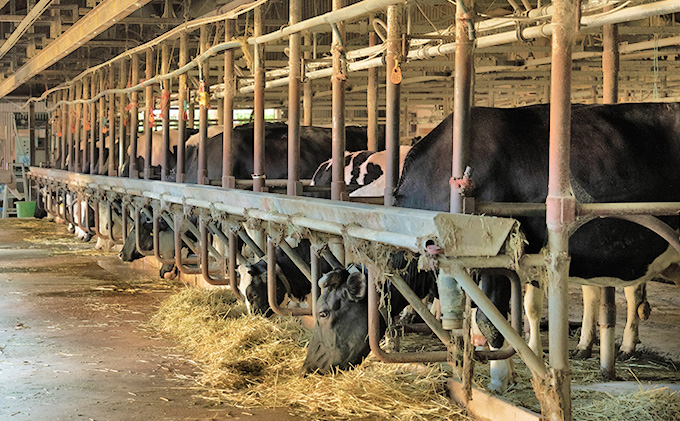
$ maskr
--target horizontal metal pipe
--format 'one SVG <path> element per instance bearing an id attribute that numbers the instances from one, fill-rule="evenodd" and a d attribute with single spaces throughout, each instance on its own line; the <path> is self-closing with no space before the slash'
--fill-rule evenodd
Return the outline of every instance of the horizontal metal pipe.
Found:
<path id="1" fill-rule="evenodd" d="M 577 206 L 577 217 L 594 215 L 595 216 L 609 216 L 632 215 L 664 215 L 671 216 L 680 214 L 680 202 L 646 202 L 642 203 L 582 203 Z"/>

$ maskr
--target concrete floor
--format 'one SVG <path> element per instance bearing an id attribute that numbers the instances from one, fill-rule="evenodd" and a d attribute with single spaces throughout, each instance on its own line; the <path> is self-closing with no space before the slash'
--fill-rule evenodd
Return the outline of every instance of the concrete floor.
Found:
<path id="1" fill-rule="evenodd" d="M 0 221 L 0 420 L 195 420 L 218 419 L 279 420 L 292 419 L 285 410 L 247 410 L 215 404 L 202 398 L 200 386 L 193 380 L 197 370 L 183 351 L 145 325 L 156 306 L 174 290 L 172 284 L 159 282 L 157 270 L 140 271 L 120 262 L 115 253 L 94 252 L 93 245 L 80 243 L 66 232 L 65 226 L 43 221 L 6 219 Z"/>

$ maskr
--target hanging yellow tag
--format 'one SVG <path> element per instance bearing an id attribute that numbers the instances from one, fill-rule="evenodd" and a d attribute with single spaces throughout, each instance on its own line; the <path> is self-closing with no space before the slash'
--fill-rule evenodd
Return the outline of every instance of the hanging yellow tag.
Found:
<path id="1" fill-rule="evenodd" d="M 402 80 L 402 74 L 401 70 L 399 66 L 395 66 L 392 71 L 390 77 L 391 82 L 396 85 L 400 84 Z"/>
<path id="2" fill-rule="evenodd" d="M 209 93 L 207 92 L 199 92 L 199 106 L 208 107 L 209 105 Z"/>

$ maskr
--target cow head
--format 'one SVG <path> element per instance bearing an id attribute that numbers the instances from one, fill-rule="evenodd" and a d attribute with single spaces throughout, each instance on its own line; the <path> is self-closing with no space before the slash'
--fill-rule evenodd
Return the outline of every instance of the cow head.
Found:
<path id="1" fill-rule="evenodd" d="M 246 305 L 250 314 L 260 314 L 266 317 L 271 317 L 274 313 L 270 306 L 268 301 L 267 280 L 267 263 L 263 258 L 256 263 L 250 264 L 240 265 L 237 270 L 239 275 L 239 289 L 246 302 Z M 277 281 L 277 303 L 282 304 L 286 297 L 285 289 L 281 287 L 281 283 Z"/>
<path id="2" fill-rule="evenodd" d="M 317 302 L 317 313 L 318 319 L 308 349 L 308 353 L 302 369 L 307 372 L 328 372 L 336 368 L 345 369 L 358 364 L 367 356 L 370 350 L 368 339 L 368 323 L 367 280 L 362 273 L 350 273 L 343 269 L 336 269 L 323 276 L 319 282 L 322 292 Z"/>
<path id="3" fill-rule="evenodd" d="M 136 229 L 133 227 L 130 231 L 124 243 L 121 251 L 119 254 L 119 258 L 123 261 L 129 262 L 145 257 L 137 251 L 136 242 Z M 150 224 L 140 224 L 140 247 L 145 250 L 153 250 L 153 242 L 152 233 L 150 228 Z"/>

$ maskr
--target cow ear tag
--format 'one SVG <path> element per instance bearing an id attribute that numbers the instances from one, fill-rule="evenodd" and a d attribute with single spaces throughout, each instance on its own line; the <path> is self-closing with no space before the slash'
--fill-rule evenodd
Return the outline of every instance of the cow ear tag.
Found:
<path id="1" fill-rule="evenodd" d="M 394 84 L 400 84 L 402 80 L 402 74 L 401 70 L 399 66 L 395 66 L 392 71 L 390 77 L 391 82 Z"/>

